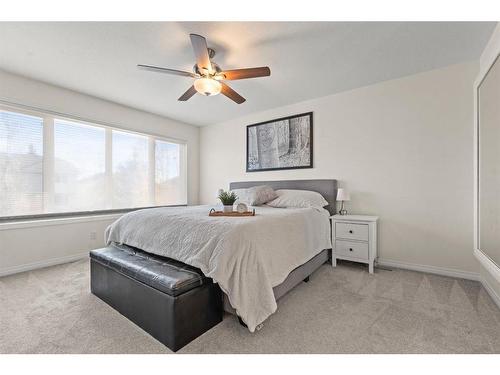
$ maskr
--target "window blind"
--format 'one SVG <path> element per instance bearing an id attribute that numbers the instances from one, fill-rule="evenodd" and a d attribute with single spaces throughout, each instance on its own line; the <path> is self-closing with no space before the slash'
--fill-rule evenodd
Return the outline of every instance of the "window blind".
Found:
<path id="1" fill-rule="evenodd" d="M 0 111 L 0 216 L 36 214 L 43 211 L 43 181 L 42 177 L 43 165 L 43 118 L 5 111 Z"/>
<path id="2" fill-rule="evenodd" d="M 159 137 L 146 134 L 140 134 L 106 126 L 78 121 L 42 113 L 33 115 L 32 111 L 6 110 L 0 107 L 0 218 L 32 215 L 82 212 L 186 204 L 187 197 L 185 144 L 168 141 Z"/>

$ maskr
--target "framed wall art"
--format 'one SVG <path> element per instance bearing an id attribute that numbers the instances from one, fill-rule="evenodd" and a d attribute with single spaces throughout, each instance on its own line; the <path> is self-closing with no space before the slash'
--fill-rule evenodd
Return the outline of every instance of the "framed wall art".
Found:
<path id="1" fill-rule="evenodd" d="M 313 113 L 310 112 L 276 119 L 247 126 L 246 172 L 250 172 L 291 169 L 308 168 L 313 168 Z"/>

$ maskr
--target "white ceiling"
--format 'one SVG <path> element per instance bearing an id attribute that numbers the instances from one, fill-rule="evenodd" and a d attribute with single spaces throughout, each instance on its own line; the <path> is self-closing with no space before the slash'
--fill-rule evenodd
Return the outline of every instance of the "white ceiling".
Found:
<path id="1" fill-rule="evenodd" d="M 138 22 L 122 23 L 105 22 L 63 23 L 14 23 L 2 22 L 0 26 L 0 69 L 15 73 L 196 125 L 207 125 L 231 119 L 245 114 L 305 100 L 478 58 L 496 23 L 466 22 L 396 22 L 355 22 L 283 22 L 269 23 L 233 22 L 177 23 L 171 22 L 149 23 Z M 196 95 L 187 102 L 178 102 L 177 98 L 191 85 L 193 79 L 138 70 L 135 64 L 142 63 L 178 69 L 191 70 L 195 60 L 189 40 L 189 33 L 199 33 L 207 38 L 209 46 L 218 51 L 214 59 L 222 68 L 229 69 L 268 65 L 271 69 L 271 77 L 229 82 L 231 86 L 248 100 L 239 106 L 222 95 L 211 97 Z"/>

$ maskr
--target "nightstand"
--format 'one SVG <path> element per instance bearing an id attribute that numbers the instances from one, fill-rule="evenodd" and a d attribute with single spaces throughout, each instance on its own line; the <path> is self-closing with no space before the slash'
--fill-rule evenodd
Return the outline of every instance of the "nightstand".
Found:
<path id="1" fill-rule="evenodd" d="M 332 266 L 335 267 L 337 259 L 343 259 L 358 262 L 369 264 L 369 273 L 373 273 L 374 263 L 377 257 L 377 226 L 378 216 L 352 215 L 335 215 L 331 217 L 333 250 L 332 251 Z"/>

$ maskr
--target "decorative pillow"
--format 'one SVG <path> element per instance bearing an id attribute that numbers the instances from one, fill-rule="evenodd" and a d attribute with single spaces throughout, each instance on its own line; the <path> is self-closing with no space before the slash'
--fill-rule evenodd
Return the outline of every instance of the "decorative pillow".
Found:
<path id="1" fill-rule="evenodd" d="M 236 203 L 244 203 L 251 206 L 256 206 L 261 205 L 270 201 L 274 199 L 278 196 L 274 190 L 270 186 L 264 185 L 259 186 L 255 186 L 250 188 L 244 189 L 237 189 L 231 190 L 236 194 L 238 198 Z"/>
<path id="2" fill-rule="evenodd" d="M 283 189 L 279 190 L 276 190 L 277 198 L 267 203 L 268 206 L 279 208 L 323 208 L 329 204 L 322 195 L 316 192 L 304 190 L 292 190 Z"/>

